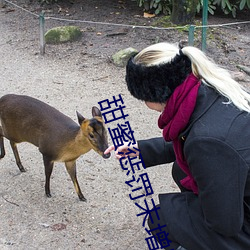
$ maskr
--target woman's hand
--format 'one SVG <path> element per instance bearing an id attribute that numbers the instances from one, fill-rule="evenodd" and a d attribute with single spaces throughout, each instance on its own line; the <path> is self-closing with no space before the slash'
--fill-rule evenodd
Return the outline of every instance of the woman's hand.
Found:
<path id="1" fill-rule="evenodd" d="M 129 157 L 127 156 L 134 157 L 139 156 L 139 151 L 137 143 L 130 145 L 128 144 L 130 143 L 125 143 L 125 144 L 117 148 L 117 150 L 115 152 L 115 156 L 118 160 L 119 159 L 123 157 Z M 104 154 L 107 154 L 116 149 L 114 145 L 111 145 L 110 147 L 105 150 Z"/>

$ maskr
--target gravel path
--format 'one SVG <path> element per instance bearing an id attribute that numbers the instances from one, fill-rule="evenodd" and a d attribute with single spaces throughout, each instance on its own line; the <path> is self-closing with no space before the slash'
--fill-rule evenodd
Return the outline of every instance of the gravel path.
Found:
<path id="1" fill-rule="evenodd" d="M 87 199 L 87 203 L 79 201 L 70 178 L 65 169 L 63 164 L 57 163 L 52 174 L 51 183 L 52 199 L 45 197 L 44 192 L 44 169 L 41 155 L 34 146 L 24 143 L 19 145 L 19 151 L 22 162 L 28 172 L 20 173 L 15 163 L 13 155 L 7 140 L 5 140 L 6 150 L 6 156 L 1 160 L 0 195 L 0 249 L 101 249 L 138 250 L 147 249 L 145 239 L 147 235 L 142 226 L 142 217 L 135 217 L 140 211 L 129 198 L 130 190 L 126 183 L 126 174 L 121 169 L 118 161 L 112 157 L 108 161 L 91 151 L 77 160 L 78 180 L 84 194 Z M 132 98 L 126 90 L 124 82 L 124 69 L 117 68 L 110 63 L 104 55 L 86 52 L 85 47 L 80 43 L 48 47 L 44 57 L 39 55 L 39 47 L 37 25 L 37 20 L 19 11 L 8 12 L 0 9 L 0 80 L 1 94 L 14 93 L 29 95 L 39 99 L 55 107 L 76 121 L 76 110 L 89 118 L 91 114 L 91 107 L 95 105 L 100 101 L 122 94 L 129 116 L 129 121 L 137 139 L 161 135 L 156 126 L 157 114 L 149 112 L 146 107 Z M 153 196 L 156 203 L 158 199 L 157 193 L 176 190 L 170 177 L 170 167 L 157 167 L 147 170 L 155 192 Z M 143 205 L 143 199 L 139 204 Z"/>

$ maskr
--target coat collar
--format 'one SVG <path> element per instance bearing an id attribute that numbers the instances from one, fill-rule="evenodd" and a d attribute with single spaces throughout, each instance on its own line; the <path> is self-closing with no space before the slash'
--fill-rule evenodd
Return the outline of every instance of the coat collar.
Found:
<path id="1" fill-rule="evenodd" d="M 217 99 L 221 97 L 221 95 L 213 89 L 214 88 L 209 87 L 203 83 L 202 83 L 199 89 L 195 108 L 193 113 L 191 117 L 188 125 L 184 131 L 178 137 L 184 141 L 185 141 L 187 135 L 195 122 L 202 116 L 206 113 L 215 102 Z"/>

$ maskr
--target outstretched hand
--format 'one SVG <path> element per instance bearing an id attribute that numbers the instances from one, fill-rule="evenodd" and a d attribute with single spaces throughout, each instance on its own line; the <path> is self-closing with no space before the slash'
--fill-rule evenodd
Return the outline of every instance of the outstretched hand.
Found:
<path id="1" fill-rule="evenodd" d="M 132 145 L 130 145 L 127 143 L 117 148 L 115 152 L 115 156 L 118 160 L 119 159 L 123 157 L 129 157 L 127 156 L 134 157 L 139 156 L 139 151 L 140 150 L 135 150 L 136 147 L 138 149 L 138 147 L 137 143 Z M 115 146 L 113 145 L 112 145 L 106 149 L 104 153 L 105 154 L 111 153 L 110 152 L 115 150 Z"/>

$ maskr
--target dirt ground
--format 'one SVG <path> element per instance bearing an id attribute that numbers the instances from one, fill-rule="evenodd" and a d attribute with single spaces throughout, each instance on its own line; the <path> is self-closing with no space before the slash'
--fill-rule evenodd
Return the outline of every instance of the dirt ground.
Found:
<path id="1" fill-rule="evenodd" d="M 56 163 L 51 180 L 52 199 L 47 198 L 44 193 L 44 170 L 41 155 L 34 146 L 24 143 L 19 145 L 20 157 L 27 171 L 21 174 L 15 163 L 8 141 L 6 139 L 6 156 L 1 160 L 0 191 L 0 249 L 115 249 L 124 250 L 129 249 L 138 250 L 147 249 L 145 238 L 147 234 L 142 226 L 142 217 L 136 216 L 140 211 L 129 197 L 131 190 L 125 183 L 127 179 L 118 162 L 113 156 L 109 159 L 105 160 L 92 151 L 80 157 L 77 161 L 78 181 L 88 202 L 79 201 L 69 176 L 61 163 Z M 55 107 L 76 121 L 76 109 L 86 117 L 91 117 L 91 107 L 98 104 L 98 102 L 122 94 L 131 127 L 137 140 L 162 135 L 157 126 L 158 114 L 149 110 L 140 102 L 131 97 L 126 88 L 124 79 L 125 69 L 114 66 L 110 59 L 116 51 L 129 47 L 133 47 L 139 50 L 148 45 L 160 41 L 177 42 L 188 39 L 188 33 L 175 30 L 157 30 L 75 22 L 70 23 L 81 27 L 84 33 L 80 41 L 59 45 L 46 45 L 46 52 L 44 56 L 39 55 L 39 26 L 38 17 L 10 5 L 0 10 L 0 76 L 1 96 L 8 93 L 15 93 L 28 95 L 38 98 Z M 38 14 L 45 9 L 45 16 L 58 17 L 68 19 L 150 26 L 160 17 L 149 19 L 143 18 L 143 11 L 136 6 L 135 2 L 114 0 L 104 1 L 91 0 L 79 1 L 68 4 L 64 1 L 51 7 L 45 6 L 41 7 L 34 1 L 13 1 L 33 13 Z M 249 66 L 250 50 L 250 23 L 210 29 L 207 44 L 208 55 L 233 72 L 240 73 L 240 82 L 249 88 L 249 77 L 238 70 L 237 64 Z M 146 170 L 155 193 L 146 199 L 153 199 L 157 203 L 159 193 L 174 192 L 178 191 L 171 178 L 171 165 L 166 166 L 157 166 Z M 209 17 L 209 23 L 213 24 L 246 21 L 247 15 L 237 19 L 221 17 Z M 69 25 L 69 22 L 46 19 L 46 30 L 56 26 Z M 195 44 L 200 45 L 200 37 L 196 35 Z M 139 199 L 138 203 L 143 206 L 143 199 Z"/>

